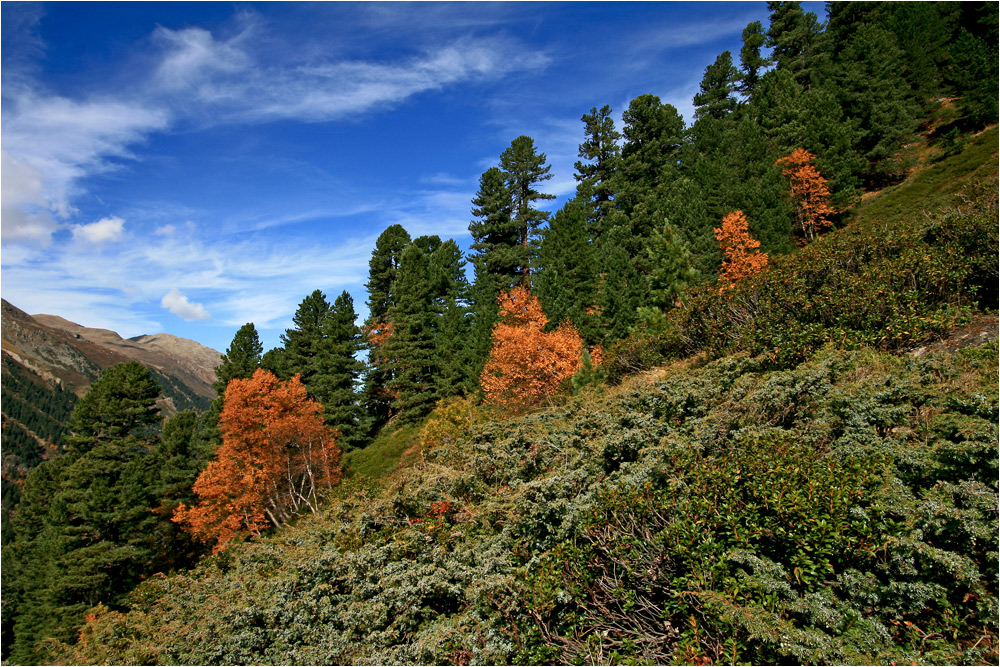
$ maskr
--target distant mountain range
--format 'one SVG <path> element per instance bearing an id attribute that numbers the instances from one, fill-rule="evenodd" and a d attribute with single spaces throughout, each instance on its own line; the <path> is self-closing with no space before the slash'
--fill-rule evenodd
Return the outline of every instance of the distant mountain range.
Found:
<path id="1" fill-rule="evenodd" d="M 4 364 L 16 362 L 51 384 L 55 383 L 81 397 L 101 370 L 129 360 L 138 361 L 151 369 L 163 388 L 168 412 L 191 408 L 205 408 L 215 394 L 212 384 L 215 380 L 214 369 L 220 361 L 221 353 L 194 341 L 162 333 L 125 339 L 113 331 L 86 327 L 54 315 L 29 315 L 4 300 L 2 304 L 2 349 L 4 353 Z"/>
<path id="2" fill-rule="evenodd" d="M 211 384 L 216 380 L 214 369 L 222 359 L 220 353 L 196 342 L 163 333 L 124 339 L 113 331 L 85 327 L 54 315 L 30 315 L 1 299 L 2 310 L 0 338 L 2 382 L 2 458 L 3 518 L 18 499 L 20 484 L 26 474 L 43 460 L 57 455 L 74 405 L 103 370 L 134 359 L 149 368 L 164 392 L 159 406 L 165 417 L 186 409 L 205 411 L 216 394 Z"/>

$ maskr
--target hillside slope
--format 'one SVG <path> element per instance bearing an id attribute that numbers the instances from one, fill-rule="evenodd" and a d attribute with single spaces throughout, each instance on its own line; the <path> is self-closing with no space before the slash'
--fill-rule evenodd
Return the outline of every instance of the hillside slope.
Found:
<path id="1" fill-rule="evenodd" d="M 31 317 L 37 322 L 50 328 L 68 332 L 78 340 L 86 340 L 110 351 L 119 353 L 128 359 L 139 361 L 148 367 L 177 378 L 196 395 L 209 399 L 215 398 L 216 393 L 212 385 L 216 380 L 214 369 L 220 362 L 220 353 L 191 340 L 163 333 L 139 336 L 128 339 L 124 339 L 113 331 L 85 327 L 53 315 L 38 314 Z"/>
<path id="2" fill-rule="evenodd" d="M 745 288 L 703 298 L 701 323 L 725 318 L 746 295 L 768 295 L 774 309 L 756 309 L 734 334 L 700 346 L 698 354 L 602 389 L 563 399 L 564 404 L 512 418 L 484 408 L 440 406 L 413 439 L 420 447 L 406 453 L 403 441 L 380 449 L 413 462 L 372 485 L 359 474 L 341 487 L 323 511 L 276 535 L 234 546 L 185 573 L 155 577 L 133 591 L 129 610 L 97 609 L 75 646 L 52 646 L 51 661 L 108 664 L 678 663 L 953 664 L 996 663 L 998 640 L 998 350 L 996 341 L 952 352 L 950 343 L 911 353 L 976 318 L 995 318 L 996 254 L 996 190 L 974 205 L 957 196 L 973 180 L 995 180 L 995 129 L 990 144 L 940 164 L 950 175 L 946 193 L 920 204 L 908 200 L 921 175 L 889 192 L 851 226 L 822 239 Z M 946 267 L 940 289 L 927 296 L 903 290 L 927 274 L 911 270 L 915 247 Z M 782 322 L 807 325 L 802 336 L 782 339 L 790 354 L 776 355 L 764 341 Z M 902 317 L 918 324 L 927 313 L 939 313 L 915 333 L 885 335 Z M 896 308 L 912 296 L 913 308 L 886 320 L 864 308 Z M 823 290 L 796 289 L 808 274 Z M 843 328 L 829 340 L 822 317 Z M 953 258 L 957 238 L 968 256 Z M 360 472 L 365 450 L 351 457 Z M 958 170 L 961 160 L 985 166 Z"/>
<path id="3" fill-rule="evenodd" d="M 135 359 L 150 368 L 163 393 L 159 408 L 168 416 L 185 409 L 205 410 L 216 393 L 211 385 L 220 354 L 195 342 L 164 334 L 125 340 L 112 331 L 86 328 L 51 315 L 30 316 L 4 300 L 0 305 L 2 310 L 0 338 L 3 397 L 2 410 L 2 451 L 3 519 L 7 519 L 19 496 L 19 485 L 28 471 L 42 460 L 56 455 L 76 399 L 84 395 L 104 369 Z"/>

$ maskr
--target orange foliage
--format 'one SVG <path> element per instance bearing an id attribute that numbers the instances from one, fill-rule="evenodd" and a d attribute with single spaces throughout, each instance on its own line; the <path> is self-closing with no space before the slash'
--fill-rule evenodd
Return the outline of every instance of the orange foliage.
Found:
<path id="1" fill-rule="evenodd" d="M 373 363 L 382 364 L 387 362 L 384 353 L 384 348 L 386 343 L 392 335 L 394 331 L 392 322 L 389 321 L 385 322 L 377 322 L 367 325 L 364 332 L 373 348 L 372 353 L 373 359 Z"/>
<path id="2" fill-rule="evenodd" d="M 172 520 L 203 541 L 217 540 L 214 552 L 223 549 L 232 538 L 240 534 L 257 534 L 271 525 L 280 527 L 294 514 L 306 508 L 315 512 L 321 491 L 340 480 L 340 453 L 332 431 L 324 424 L 321 405 L 308 397 L 298 375 L 283 383 L 268 371 L 259 368 L 250 379 L 234 379 L 227 385 L 223 409 L 219 419 L 223 440 L 213 459 L 196 480 L 193 489 L 201 502 L 192 508 L 181 504 L 176 510 Z"/>
<path id="3" fill-rule="evenodd" d="M 581 366 L 583 340 L 571 324 L 566 322 L 553 332 L 544 332 L 547 320 L 536 297 L 526 287 L 515 287 L 499 296 L 500 318 L 492 333 L 493 345 L 481 376 L 481 383 L 488 401 L 501 405 L 512 407 L 530 404 L 553 394 L 564 380 L 572 376 Z"/>
<path id="4" fill-rule="evenodd" d="M 783 175 L 789 178 L 792 196 L 798 207 L 797 218 L 803 233 L 809 240 L 813 240 L 818 231 L 831 225 L 830 216 L 837 213 L 831 204 L 831 194 L 824 178 L 812 163 L 816 156 L 802 148 L 798 148 L 789 155 L 776 161 L 775 165 L 784 165 Z"/>
<path id="5" fill-rule="evenodd" d="M 768 255 L 757 250 L 761 244 L 749 234 L 748 223 L 742 211 L 737 210 L 723 217 L 721 228 L 715 228 L 714 232 L 724 257 L 719 277 L 723 290 L 732 287 L 741 279 L 758 273 L 765 269 L 768 263 Z"/>

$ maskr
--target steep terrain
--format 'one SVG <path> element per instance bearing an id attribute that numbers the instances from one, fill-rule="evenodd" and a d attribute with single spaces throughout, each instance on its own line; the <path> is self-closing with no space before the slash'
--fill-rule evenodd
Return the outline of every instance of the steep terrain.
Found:
<path id="1" fill-rule="evenodd" d="M 133 591 L 128 610 L 96 609 L 74 646 L 51 646 L 47 660 L 63 663 L 186 664 L 997 664 L 998 403 L 996 326 L 996 130 L 967 152 L 872 200 L 848 228 L 832 233 L 743 287 L 703 296 L 659 338 L 634 338 L 630 345 L 660 346 L 676 360 L 610 387 L 594 388 L 518 417 L 462 399 L 440 405 L 422 425 L 384 433 L 374 444 L 345 458 L 349 476 L 322 512 L 276 534 L 233 546 L 188 572 L 154 577 Z M 943 175 L 949 187 L 920 206 L 911 195 Z M 784 332 L 782 355 L 763 342 Z M 736 311 L 744 328 L 730 329 Z"/>
<path id="2" fill-rule="evenodd" d="M 139 336 L 124 340 L 115 332 L 103 329 L 88 328 L 53 315 L 38 314 L 31 317 L 34 321 L 50 328 L 67 332 L 77 340 L 87 341 L 111 352 L 119 353 L 127 359 L 139 361 L 150 368 L 176 378 L 196 395 L 211 400 L 216 394 L 211 384 L 216 380 L 214 369 L 220 361 L 220 353 L 194 341 L 163 333 Z"/>
<path id="3" fill-rule="evenodd" d="M 191 407 L 202 412 L 216 394 L 211 385 L 221 354 L 195 342 L 166 334 L 147 335 L 125 340 L 112 331 L 87 328 L 52 315 L 30 316 L 4 300 L 2 304 L 2 407 L 2 477 L 5 520 L 19 495 L 18 485 L 28 471 L 44 459 L 55 455 L 76 399 L 84 395 L 103 370 L 130 360 L 138 361 L 151 369 L 163 392 L 160 407 L 166 416 Z"/>
<path id="4" fill-rule="evenodd" d="M 163 388 L 169 412 L 193 407 L 203 409 L 215 394 L 212 384 L 214 380 L 214 369 L 221 357 L 218 352 L 192 341 L 165 334 L 139 336 L 132 339 L 124 339 L 112 331 L 84 327 L 53 315 L 30 316 L 4 300 L 2 306 L 2 349 L 6 354 L 4 363 L 15 362 L 39 376 L 48 384 L 58 384 L 79 396 L 83 395 L 101 370 L 129 360 L 138 361 L 152 370 Z"/>

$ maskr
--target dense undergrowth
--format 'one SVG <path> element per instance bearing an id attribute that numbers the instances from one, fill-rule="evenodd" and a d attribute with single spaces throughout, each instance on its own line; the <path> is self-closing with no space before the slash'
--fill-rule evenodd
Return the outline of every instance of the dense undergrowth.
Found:
<path id="1" fill-rule="evenodd" d="M 98 610 L 73 648 L 53 646 L 53 659 L 76 662 L 216 664 L 642 662 L 971 663 L 995 658 L 997 628 L 997 347 L 995 343 L 947 357 L 902 358 L 871 350 L 824 350 L 794 369 L 773 371 L 766 356 L 735 355 L 706 365 L 677 364 L 660 380 L 635 380 L 614 391 L 587 393 L 557 407 L 508 421 L 438 428 L 418 464 L 397 474 L 383 491 L 342 494 L 324 513 L 266 540 L 236 546 L 187 573 L 153 578 L 134 591 L 128 613 Z"/>

